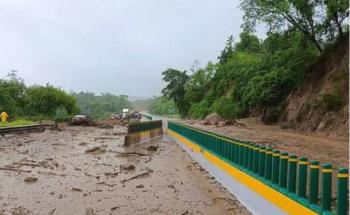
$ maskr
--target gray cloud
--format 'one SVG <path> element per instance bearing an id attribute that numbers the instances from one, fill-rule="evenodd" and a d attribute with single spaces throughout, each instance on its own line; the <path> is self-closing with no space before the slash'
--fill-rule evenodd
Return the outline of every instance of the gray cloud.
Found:
<path id="1" fill-rule="evenodd" d="M 239 0 L 143 0 L 64 0 L 1 0 L 0 5 L 0 77 L 4 77 L 11 69 L 19 70 L 19 75 L 25 79 L 27 84 L 44 84 L 48 82 L 63 89 L 77 91 L 84 90 L 144 96 L 150 96 L 159 93 L 163 85 L 161 78 L 161 72 L 169 67 L 184 69 L 189 69 L 194 60 L 198 59 L 201 65 L 205 65 L 208 60 L 215 61 L 227 38 L 231 34 L 238 37 L 242 20 L 242 13 L 238 8 Z"/>

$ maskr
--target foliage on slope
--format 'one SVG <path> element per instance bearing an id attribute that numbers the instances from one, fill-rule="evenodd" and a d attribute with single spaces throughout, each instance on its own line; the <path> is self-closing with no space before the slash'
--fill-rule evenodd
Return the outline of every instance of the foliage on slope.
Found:
<path id="1" fill-rule="evenodd" d="M 103 94 L 98 94 L 87 92 L 81 92 L 71 94 L 76 98 L 77 102 L 82 114 L 87 114 L 95 118 L 109 118 L 113 114 L 117 113 L 121 113 L 123 108 L 132 108 L 132 104 L 128 100 L 126 95 L 121 95 L 119 96 L 107 93 Z"/>
<path id="2" fill-rule="evenodd" d="M 345 21 L 349 14 L 347 1 L 297 1 L 285 0 L 277 2 L 273 1 L 251 0 L 242 0 L 241 7 L 245 13 L 244 18 L 243 31 L 240 35 L 239 40 L 235 43 L 233 37 L 229 37 L 223 50 L 219 56 L 217 63 L 211 63 L 191 74 L 185 71 L 170 68 L 163 72 L 163 79 L 167 84 L 162 92 L 164 97 L 173 100 L 182 117 L 202 118 L 213 111 L 227 118 L 234 118 L 245 117 L 255 112 L 262 113 L 263 116 L 270 116 L 270 121 L 277 121 L 286 106 L 285 101 L 289 94 L 301 85 L 311 71 L 315 62 L 328 52 L 330 47 L 346 37 L 348 26 Z M 264 22 L 268 27 L 267 37 L 263 40 L 258 39 L 252 32 L 257 22 Z M 270 114 L 264 113 L 274 107 Z"/>

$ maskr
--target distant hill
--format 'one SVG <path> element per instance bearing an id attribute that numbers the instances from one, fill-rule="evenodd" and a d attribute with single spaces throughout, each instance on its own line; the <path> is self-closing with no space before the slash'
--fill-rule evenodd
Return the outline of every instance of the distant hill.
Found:
<path id="1" fill-rule="evenodd" d="M 147 100 L 152 99 L 152 97 L 138 96 L 136 96 L 128 95 L 128 100 L 132 102 L 133 102 L 137 100 Z"/>

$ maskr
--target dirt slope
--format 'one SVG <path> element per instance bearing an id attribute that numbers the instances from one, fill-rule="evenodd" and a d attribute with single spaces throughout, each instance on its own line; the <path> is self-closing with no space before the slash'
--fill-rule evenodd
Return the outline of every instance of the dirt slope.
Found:
<path id="1" fill-rule="evenodd" d="M 348 51 L 349 38 L 347 37 L 332 48 L 315 63 L 310 72 L 308 77 L 302 85 L 291 93 L 287 99 L 286 104 L 286 108 L 280 119 L 280 123 L 282 127 L 294 128 L 298 130 L 321 132 L 324 134 L 338 136 L 348 136 L 349 132 L 348 128 L 349 92 L 349 66 L 349 49 Z"/>

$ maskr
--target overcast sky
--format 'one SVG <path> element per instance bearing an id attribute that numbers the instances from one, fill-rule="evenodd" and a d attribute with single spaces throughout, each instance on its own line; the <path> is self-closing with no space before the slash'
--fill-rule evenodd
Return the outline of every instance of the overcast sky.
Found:
<path id="1" fill-rule="evenodd" d="M 17 70 L 20 77 L 24 78 L 27 84 L 44 84 L 49 83 L 67 90 L 79 91 L 102 92 L 140 96 L 146 96 L 159 95 L 164 84 L 161 79 L 161 72 L 170 67 L 181 69 L 189 69 L 195 60 L 199 60 L 201 67 L 209 61 L 215 61 L 230 34 L 237 38 L 241 30 L 242 13 L 238 7 L 240 0 L 105 0 L 0 0 L 0 79 L 12 70 Z"/>

